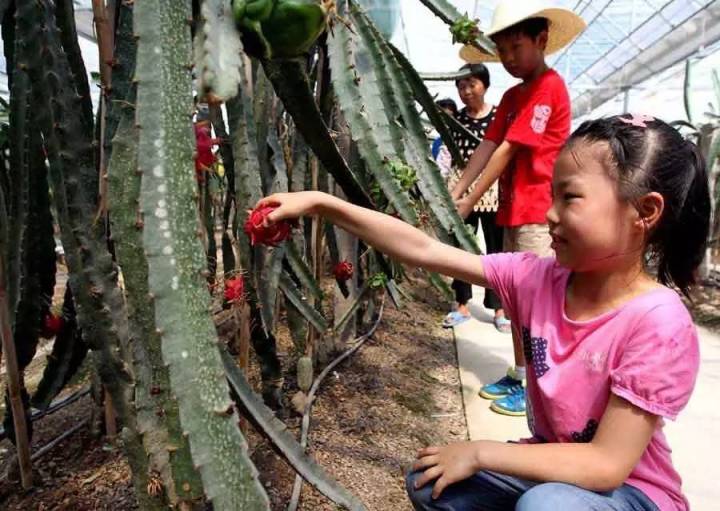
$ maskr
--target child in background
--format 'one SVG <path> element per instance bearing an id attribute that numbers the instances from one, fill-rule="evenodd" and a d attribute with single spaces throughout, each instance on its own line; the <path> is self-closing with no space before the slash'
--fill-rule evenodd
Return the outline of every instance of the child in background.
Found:
<path id="1" fill-rule="evenodd" d="M 442 138 L 438 135 L 434 140 L 431 149 L 432 156 L 440 168 L 441 174 L 446 180 L 452 170 L 452 158 L 446 145 L 443 143 Z M 455 117 L 457 113 L 457 106 L 454 100 L 447 98 L 436 101 L 436 106 L 444 110 L 450 116 Z"/>
<path id="2" fill-rule="evenodd" d="M 495 118 L 464 170 L 464 174 L 452 191 L 460 216 L 467 217 L 483 195 L 499 180 L 499 200 L 496 221 L 504 230 L 503 251 L 529 251 L 541 256 L 551 255 L 550 238 L 544 214 L 550 206 L 552 170 L 559 151 L 569 134 L 571 117 L 569 96 L 564 82 L 558 73 L 546 65 L 545 55 L 560 50 L 585 28 L 583 20 L 569 10 L 549 7 L 543 3 L 530 0 L 521 2 L 505 0 L 499 3 L 494 13 L 491 27 L 486 33 L 497 46 L 497 56 L 489 56 L 472 47 L 464 47 L 460 56 L 471 62 L 486 60 L 500 60 L 507 71 L 523 82 L 507 91 L 498 106 Z M 525 415 L 525 365 L 521 332 L 512 328 L 515 365 L 505 377 L 481 387 L 480 396 L 493 401 L 490 407 L 493 411 L 508 415 Z M 474 190 L 464 194 L 474 182 Z"/>
<path id="3" fill-rule="evenodd" d="M 401 262 L 492 288 L 499 293 L 522 334 L 528 361 L 528 420 L 532 437 L 516 443 L 488 441 L 463 442 L 421 449 L 406 484 L 415 510 L 552 511 L 562 510 L 685 511 L 689 508 L 663 432 L 664 419 L 674 420 L 691 397 L 699 365 L 698 335 L 689 313 L 670 284 L 687 294 L 704 255 L 709 230 L 710 200 L 705 162 L 697 148 L 666 123 L 648 116 L 620 116 L 583 123 L 572 136 L 557 159 L 552 182 L 553 201 L 547 216 L 556 257 L 541 258 L 531 253 L 508 253 L 479 256 L 448 246 L 396 218 L 350 204 L 320 191 L 279 194 L 261 200 L 258 206 L 276 206 L 267 223 L 319 214 Z M 657 281 L 645 266 L 648 260 L 657 266 Z"/>

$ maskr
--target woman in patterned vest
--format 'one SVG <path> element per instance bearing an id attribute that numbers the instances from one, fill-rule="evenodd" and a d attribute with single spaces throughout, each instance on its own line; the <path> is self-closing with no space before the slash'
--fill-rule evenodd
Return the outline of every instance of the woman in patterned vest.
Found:
<path id="1" fill-rule="evenodd" d="M 453 129 L 453 137 L 459 149 L 465 165 L 484 135 L 496 112 L 496 107 L 485 101 L 485 94 L 490 84 L 489 70 L 482 64 L 467 64 L 459 69 L 468 74 L 456 81 L 458 94 L 465 107 L 458 112 L 455 117 L 473 135 Z M 497 182 L 484 194 L 479 202 L 475 205 L 474 210 L 464 221 L 475 230 L 481 224 L 485 240 L 487 253 L 495 253 L 502 250 L 503 236 L 502 228 L 497 226 L 495 220 L 498 204 Z M 467 304 L 472 297 L 472 286 L 465 282 L 454 279 L 452 286 L 458 307 L 443 319 L 443 326 L 447 328 L 453 327 L 469 319 L 470 315 Z M 510 322 L 505 316 L 500 300 L 494 292 L 488 289 L 485 293 L 484 306 L 494 311 L 494 325 L 500 332 L 510 333 Z M 454 168 L 448 182 L 451 189 L 462 173 L 462 168 Z M 474 189 L 471 185 L 467 193 Z"/>

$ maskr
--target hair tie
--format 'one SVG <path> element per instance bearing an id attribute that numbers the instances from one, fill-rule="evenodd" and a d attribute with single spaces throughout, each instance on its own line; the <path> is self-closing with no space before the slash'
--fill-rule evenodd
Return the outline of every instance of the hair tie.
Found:
<path id="1" fill-rule="evenodd" d="M 648 127 L 646 123 L 652 121 L 656 120 L 654 117 L 642 114 L 629 114 L 631 118 L 618 117 L 619 120 L 627 124 L 638 127 L 644 128 Z"/>

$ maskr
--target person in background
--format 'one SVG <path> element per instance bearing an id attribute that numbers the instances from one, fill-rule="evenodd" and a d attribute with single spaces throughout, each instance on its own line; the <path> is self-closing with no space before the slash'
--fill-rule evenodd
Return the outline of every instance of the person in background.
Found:
<path id="1" fill-rule="evenodd" d="M 433 141 L 431 152 L 433 158 L 440 168 L 441 174 L 446 180 L 449 176 L 452 169 L 452 158 L 449 151 L 439 135 Z M 457 106 L 454 100 L 447 98 L 436 101 L 436 106 L 441 109 L 450 116 L 455 117 L 457 113 Z"/>
<path id="2" fill-rule="evenodd" d="M 488 69 L 482 64 L 467 64 L 459 69 L 466 75 L 456 81 L 457 92 L 465 106 L 454 116 L 468 131 L 452 130 L 454 140 L 463 159 L 462 166 L 466 164 L 481 141 L 496 112 L 495 106 L 485 101 L 485 95 L 490 85 L 490 77 Z M 489 189 L 475 204 L 465 221 L 476 232 L 479 222 L 482 226 L 487 253 L 495 253 L 502 250 L 503 232 L 496 222 L 496 216 L 498 205 L 498 194 L 497 185 Z M 463 280 L 454 279 L 452 284 L 457 304 L 456 309 L 448 314 L 444 319 L 442 325 L 446 328 L 454 327 L 470 319 L 468 303 L 472 296 L 472 286 Z M 485 307 L 494 311 L 493 323 L 499 332 L 510 333 L 510 322 L 505 316 L 502 304 L 495 293 L 488 289 L 485 294 L 483 303 Z M 452 189 L 462 175 L 458 169 L 454 169 L 449 176 L 448 185 Z"/>

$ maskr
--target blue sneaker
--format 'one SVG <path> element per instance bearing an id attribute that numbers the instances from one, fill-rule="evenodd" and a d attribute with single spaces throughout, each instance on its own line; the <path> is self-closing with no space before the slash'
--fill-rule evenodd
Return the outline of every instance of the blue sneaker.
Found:
<path id="1" fill-rule="evenodd" d="M 521 386 L 518 386 L 513 388 L 510 394 L 500 399 L 496 400 L 491 403 L 490 409 L 497 413 L 510 416 L 526 416 L 526 393 L 525 388 Z"/>
<path id="2" fill-rule="evenodd" d="M 496 400 L 507 396 L 511 394 L 513 389 L 517 387 L 522 387 L 522 381 L 516 379 L 508 375 L 506 375 L 496 382 L 484 385 L 479 391 L 479 395 L 485 399 Z"/>
<path id="3" fill-rule="evenodd" d="M 453 311 L 448 314 L 443 320 L 442 325 L 443 328 L 452 328 L 461 324 L 469 320 L 470 316 L 464 315 L 457 311 Z"/>

